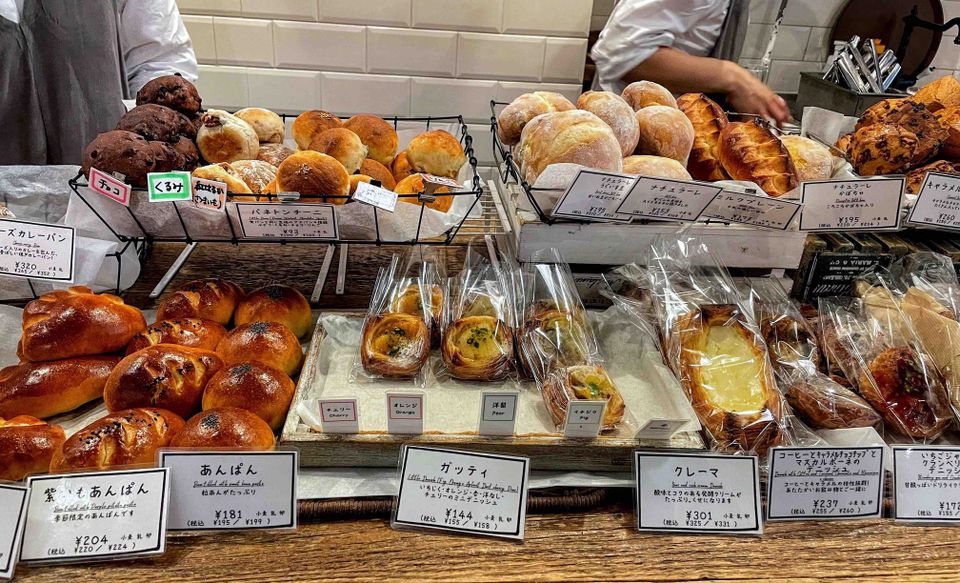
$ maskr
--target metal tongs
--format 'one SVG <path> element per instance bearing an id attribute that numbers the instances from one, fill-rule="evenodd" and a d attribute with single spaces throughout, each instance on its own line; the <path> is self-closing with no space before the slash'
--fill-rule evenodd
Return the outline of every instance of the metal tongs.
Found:
<path id="1" fill-rule="evenodd" d="M 893 51 L 888 49 L 878 56 L 874 39 L 867 39 L 860 43 L 860 38 L 856 35 L 846 42 L 835 42 L 833 55 L 823 78 L 845 86 L 859 93 L 882 93 L 887 91 L 902 70 Z"/>

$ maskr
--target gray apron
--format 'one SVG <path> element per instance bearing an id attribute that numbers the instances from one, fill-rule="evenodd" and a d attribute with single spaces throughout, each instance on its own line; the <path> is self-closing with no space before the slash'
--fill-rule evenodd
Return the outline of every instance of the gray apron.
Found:
<path id="1" fill-rule="evenodd" d="M 0 17 L 0 127 L 5 128 L 5 136 L 0 142 L 0 165 L 19 164 L 80 164 L 83 149 L 97 134 L 114 128 L 125 109 L 121 101 L 128 93 L 119 38 L 119 16 L 116 0 L 26 0 L 19 25 Z"/>
<path id="2" fill-rule="evenodd" d="M 716 58 L 737 62 L 740 56 L 746 35 L 749 17 L 750 0 L 731 0 L 716 44 L 710 56 Z"/>

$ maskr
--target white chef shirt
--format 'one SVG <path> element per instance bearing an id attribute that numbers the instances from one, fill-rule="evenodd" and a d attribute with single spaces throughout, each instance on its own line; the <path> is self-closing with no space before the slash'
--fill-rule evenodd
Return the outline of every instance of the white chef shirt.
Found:
<path id="1" fill-rule="evenodd" d="M 596 64 L 599 84 L 604 90 L 620 93 L 627 84 L 620 79 L 638 65 L 650 57 L 661 47 L 672 47 L 694 56 L 706 56 L 711 53 L 719 38 L 729 5 L 729 0 L 619 0 L 591 51 L 591 56 Z"/>
<path id="2" fill-rule="evenodd" d="M 198 74 L 197 62 L 189 35 L 180 16 L 175 0 L 118 0 L 120 17 L 119 22 L 120 42 L 126 68 L 127 81 L 132 95 L 136 93 L 142 86 L 155 77 L 168 74 L 179 73 L 191 82 L 196 81 Z M 0 0 L 0 16 L 18 24 L 25 2 L 43 0 Z"/>

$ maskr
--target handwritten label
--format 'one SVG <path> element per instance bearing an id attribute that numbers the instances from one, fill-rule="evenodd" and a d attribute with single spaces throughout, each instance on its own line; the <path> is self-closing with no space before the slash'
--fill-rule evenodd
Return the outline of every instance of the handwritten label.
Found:
<path id="1" fill-rule="evenodd" d="M 75 275 L 75 228 L 67 226 L 28 222 L 14 219 L 0 219 L 0 275 L 32 279 L 65 282 L 73 282 Z"/>
<path id="2" fill-rule="evenodd" d="M 743 224 L 769 229 L 786 230 L 803 207 L 800 203 L 762 196 L 722 191 L 710 204 L 703 214 L 703 218 Z"/>
<path id="3" fill-rule="evenodd" d="M 317 402 L 320 413 L 322 431 L 326 433 L 345 433 L 352 434 L 359 433 L 359 426 L 358 403 L 356 398 L 334 398 L 330 399 L 321 399 Z"/>
<path id="4" fill-rule="evenodd" d="M 616 211 L 637 181 L 636 177 L 600 171 L 581 169 L 571 184 L 561 197 L 552 212 L 552 216 L 588 220 L 598 220 L 627 223 L 631 220 L 631 216 L 621 214 Z"/>
<path id="5" fill-rule="evenodd" d="M 4 484 L 0 484 L 0 579 L 9 579 L 13 577 L 14 572 L 17 561 L 19 548 L 25 522 L 26 505 L 28 494 L 27 487 Z"/>
<path id="6" fill-rule="evenodd" d="M 150 202 L 161 202 L 191 200 L 193 196 L 191 188 L 191 173 L 184 171 L 175 171 L 173 172 L 155 172 L 147 174 L 148 197 Z"/>
<path id="7" fill-rule="evenodd" d="M 657 439 L 661 440 L 670 439 L 682 427 L 686 424 L 686 421 L 681 419 L 650 419 L 639 431 L 637 435 L 637 439 Z"/>
<path id="8" fill-rule="evenodd" d="M 565 438 L 596 438 L 601 430 L 604 412 L 607 404 L 605 400 L 590 401 L 573 399 L 568 403 L 563 432 Z"/>
<path id="9" fill-rule="evenodd" d="M 762 534 L 758 463 L 756 456 L 741 456 L 702 454 L 683 454 L 666 452 L 636 451 L 635 456 L 635 478 L 637 482 L 637 528 L 642 531 L 687 532 L 726 534 Z"/>
<path id="10" fill-rule="evenodd" d="M 721 192 L 723 188 L 705 183 L 646 177 L 641 176 L 616 212 L 641 218 L 687 222 L 697 221 L 710 204 Z"/>
<path id="11" fill-rule="evenodd" d="M 352 197 L 352 199 L 381 209 L 391 213 L 395 211 L 398 198 L 397 193 L 368 183 L 361 182 L 357 184 L 357 188 Z"/>
<path id="12" fill-rule="evenodd" d="M 340 236 L 333 204 L 319 204 L 236 203 L 236 207 L 242 232 L 245 238 L 289 238 L 312 239 L 336 239 Z"/>
<path id="13" fill-rule="evenodd" d="M 108 198 L 129 207 L 129 201 L 132 187 L 109 174 L 92 167 L 91 167 L 88 178 L 89 186 L 91 190 Z"/>
<path id="14" fill-rule="evenodd" d="M 855 180 L 805 182 L 801 184 L 801 196 L 803 205 L 799 230 L 826 232 L 833 231 L 888 230 L 900 228 L 900 211 L 904 191 L 905 179 L 901 177 Z"/>
<path id="15" fill-rule="evenodd" d="M 400 487 L 394 506 L 391 524 L 394 528 L 412 527 L 523 540 L 524 534 L 529 468 L 529 458 L 501 455 L 474 453 L 417 446 L 405 446 L 401 454 Z"/>
<path id="16" fill-rule="evenodd" d="M 423 417 L 424 397 L 422 393 L 387 393 L 387 405 L 388 433 L 395 434 L 423 434 Z"/>
<path id="17" fill-rule="evenodd" d="M 929 172 L 926 176 L 917 198 L 909 214 L 907 222 L 912 224 L 950 230 L 960 230 L 960 177 L 943 173 Z"/>
<path id="18" fill-rule="evenodd" d="M 954 447 L 910 446 L 893 446 L 894 469 L 893 473 L 894 503 L 894 519 L 901 521 L 932 523 L 957 523 L 960 519 L 960 448 Z"/>
<path id="19" fill-rule="evenodd" d="M 192 186 L 192 202 L 193 206 L 199 209 L 220 212 L 224 210 L 226 201 L 227 191 L 227 185 L 222 182 L 194 177 L 191 182 Z"/>
<path id="20" fill-rule="evenodd" d="M 483 391 L 481 399 L 481 411 L 478 431 L 480 435 L 509 436 L 514 435 L 519 394 L 515 392 L 503 391 Z"/>
<path id="21" fill-rule="evenodd" d="M 195 451 L 161 451 L 158 465 L 171 469 L 169 530 L 220 530 L 297 528 L 296 488 L 298 469 L 298 452 L 282 450 L 265 452 Z"/>
<path id="22" fill-rule="evenodd" d="M 808 448 L 790 447 L 771 448 L 769 454 L 770 476 L 768 482 L 768 520 L 835 520 L 880 517 L 882 510 L 884 475 L 882 446 L 849 448 L 839 447 Z"/>
<path id="23" fill-rule="evenodd" d="M 22 561 L 53 562 L 69 562 L 82 560 L 162 554 L 165 549 L 169 469 L 155 469 L 44 476 L 37 476 L 27 479 L 30 492 L 21 555 Z"/>

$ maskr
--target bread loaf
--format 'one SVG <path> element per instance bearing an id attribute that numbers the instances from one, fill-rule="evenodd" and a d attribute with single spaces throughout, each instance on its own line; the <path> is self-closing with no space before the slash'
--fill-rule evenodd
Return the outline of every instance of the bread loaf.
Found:
<path id="1" fill-rule="evenodd" d="M 266 162 L 259 160 L 241 160 L 230 163 L 230 166 L 236 174 L 245 184 L 252 193 L 257 194 L 263 193 L 267 186 L 276 178 L 277 168 Z"/>
<path id="2" fill-rule="evenodd" d="M 677 106 L 691 122 L 694 129 L 694 139 L 687 166 L 692 178 L 709 182 L 729 179 L 719 159 L 719 150 L 720 132 L 729 122 L 725 112 L 718 104 L 702 93 L 687 93 L 677 98 Z"/>
<path id="3" fill-rule="evenodd" d="M 612 92 L 602 91 L 589 91 L 582 94 L 577 101 L 577 108 L 583 110 L 590 111 L 606 123 L 613 131 L 621 147 L 622 156 L 626 157 L 632 154 L 639 140 L 639 129 L 633 108 L 621 97 Z"/>
<path id="4" fill-rule="evenodd" d="M 232 282 L 217 278 L 208 278 L 189 282 L 165 297 L 160 303 L 157 313 L 157 321 L 187 318 L 195 318 L 213 321 L 225 325 L 230 323 L 237 304 L 244 294 L 243 290 Z"/>
<path id="5" fill-rule="evenodd" d="M 653 155 L 662 156 L 674 159 L 686 166 L 692 147 L 694 139 L 694 129 L 689 119 L 678 109 L 660 105 L 653 105 L 642 108 L 635 113 L 639 128 L 639 138 L 635 153 L 642 155 Z"/>
<path id="6" fill-rule="evenodd" d="M 0 369 L 0 417 L 8 418 L 24 415 L 40 418 L 46 418 L 70 411 L 102 396 L 108 376 L 121 359 L 115 356 L 92 356 L 37 363 L 24 362 Z"/>
<path id="7" fill-rule="evenodd" d="M 310 110 L 302 113 L 292 122 L 291 131 L 294 139 L 300 149 L 308 149 L 310 142 L 317 136 L 328 129 L 343 127 L 342 121 L 334 115 L 324 111 L 318 110 Z"/>
<path id="8" fill-rule="evenodd" d="M 237 363 L 220 371 L 209 382 L 203 395 L 203 411 L 230 406 L 245 409 L 260 417 L 275 431 L 279 430 L 282 426 L 295 392 L 295 386 L 291 379 L 281 371 L 258 362 Z"/>
<path id="9" fill-rule="evenodd" d="M 256 289 L 251 292 L 238 304 L 235 314 L 235 322 L 237 326 L 260 321 L 265 322 L 275 322 L 285 325 L 298 337 L 303 337 L 310 331 L 311 319 L 311 310 L 309 302 L 304 295 L 290 286 L 273 284 Z"/>
<path id="10" fill-rule="evenodd" d="M 409 176 L 400 181 L 396 186 L 394 190 L 398 195 L 420 194 L 426 192 L 426 187 L 424 183 L 422 174 L 417 173 Z M 451 207 L 454 201 L 454 196 L 439 196 L 439 194 L 450 192 L 449 188 L 445 186 L 438 186 L 433 192 L 435 200 L 430 202 L 426 202 L 425 206 L 439 212 L 447 212 Z M 400 197 L 397 201 L 412 204 L 422 204 L 418 197 Z"/>
<path id="11" fill-rule="evenodd" d="M 497 130 L 498 138 L 502 144 L 509 146 L 520 142 L 522 130 L 529 121 L 540 114 L 574 110 L 575 106 L 564 96 L 556 92 L 538 91 L 536 92 L 523 94 L 517 97 L 500 112 L 497 119 Z"/>
<path id="12" fill-rule="evenodd" d="M 227 365 L 248 362 L 259 362 L 278 369 L 290 376 L 299 370 L 303 356 L 301 346 L 295 334 L 284 325 L 276 322 L 254 322 L 241 325 L 228 333 L 219 343 L 217 352 Z"/>
<path id="13" fill-rule="evenodd" d="M 274 112 L 266 109 L 255 107 L 248 107 L 235 112 L 234 115 L 240 119 L 246 122 L 254 129 L 260 143 L 269 143 L 282 144 L 285 133 L 285 126 L 281 117 Z"/>
<path id="14" fill-rule="evenodd" d="M 227 333 L 224 326 L 214 321 L 190 318 L 183 319 L 159 321 L 134 337 L 128 345 L 126 351 L 127 355 L 157 344 L 171 344 L 214 351 L 221 338 Z"/>
<path id="15" fill-rule="evenodd" d="M 414 171 L 450 178 L 456 178 L 461 168 L 467 161 L 464 150 L 458 139 L 448 132 L 441 130 L 431 130 L 417 135 L 411 140 L 406 149 L 407 159 Z"/>
<path id="16" fill-rule="evenodd" d="M 326 154 L 334 158 L 342 164 L 349 175 L 357 171 L 367 155 L 367 146 L 362 143 L 358 135 L 346 128 L 332 128 L 317 135 L 310 143 L 307 149 Z"/>
<path id="17" fill-rule="evenodd" d="M 797 172 L 789 153 L 781 141 L 759 120 L 748 122 L 731 122 L 720 133 L 720 160 L 724 168 L 731 178 L 755 183 L 770 196 L 775 197 L 780 196 L 796 188 L 799 184 Z"/>
<path id="18" fill-rule="evenodd" d="M 161 105 L 171 108 L 187 115 L 195 114 L 200 110 L 202 103 L 199 93 L 193 84 L 178 74 L 157 77 L 147 82 L 136 94 L 136 105 L 138 106 L 150 103 Z"/>
<path id="19" fill-rule="evenodd" d="M 397 151 L 398 145 L 398 136 L 393 126 L 376 115 L 361 114 L 352 117 L 345 122 L 344 127 L 356 133 L 362 142 L 368 149 L 367 157 L 375 160 L 385 165 L 391 163 Z"/>
<path id="20" fill-rule="evenodd" d="M 669 90 L 659 84 L 649 81 L 638 81 L 630 84 L 623 89 L 622 96 L 636 112 L 646 107 L 657 105 L 669 107 L 677 109 L 677 101 Z"/>
<path id="21" fill-rule="evenodd" d="M 690 180 L 691 176 L 683 166 L 676 160 L 660 156 L 642 155 L 635 155 L 627 157 L 623 161 L 623 174 L 640 175 L 650 177 L 683 180 Z"/>
<path id="22" fill-rule="evenodd" d="M 208 163 L 229 162 L 244 159 L 256 159 L 259 149 L 259 139 L 253 128 L 245 121 L 222 110 L 208 110 L 201 118 L 201 126 L 197 134 L 197 144 L 201 154 Z"/>
<path id="23" fill-rule="evenodd" d="M 799 136 L 788 135 L 780 137 L 782 142 L 788 151 L 797 171 L 798 178 L 801 182 L 831 179 L 834 158 L 828 148 L 811 139 Z"/>
<path id="24" fill-rule="evenodd" d="M 173 439 L 171 446 L 181 448 L 216 448 L 250 450 L 272 450 L 276 442 L 273 431 L 265 421 L 250 411 L 234 407 L 222 407 L 205 411 L 189 419 L 182 430 Z"/>
<path id="25" fill-rule="evenodd" d="M 277 187 L 279 192 L 295 192 L 304 197 L 323 197 L 327 195 L 349 195 L 349 175 L 343 165 L 333 157 L 315 151 L 301 151 L 292 155 L 283 161 L 278 168 L 277 177 Z M 346 204 L 346 198 L 329 198 L 324 201 L 334 204 Z"/>
<path id="26" fill-rule="evenodd" d="M 192 176 L 199 178 L 221 182 L 225 183 L 229 193 L 242 194 L 252 193 L 251 188 L 241 177 L 231 164 L 224 162 L 198 167 L 192 172 Z"/>
<path id="27" fill-rule="evenodd" d="M 393 190 L 396 186 L 396 181 L 390 169 L 377 161 L 367 158 L 361 164 L 357 173 L 368 176 L 372 179 L 380 181 L 382 187 L 388 190 Z"/>
<path id="28" fill-rule="evenodd" d="M 277 168 L 284 160 L 295 152 L 294 149 L 284 144 L 261 144 L 257 156 L 257 160 L 263 161 Z"/>
<path id="29" fill-rule="evenodd" d="M 395 180 L 398 183 L 411 174 L 415 173 L 408 159 L 406 149 L 397 154 L 391 164 L 391 170 Z"/>
<path id="30" fill-rule="evenodd" d="M 47 473 L 54 454 L 62 445 L 66 438 L 62 427 L 48 424 L 31 416 L 18 416 L 8 420 L 0 419 L 0 480 L 15 481 L 23 481 L 27 476 Z"/>
<path id="31" fill-rule="evenodd" d="M 918 141 L 916 134 L 906 129 L 891 124 L 876 124 L 856 129 L 851 138 L 849 160 L 859 175 L 866 176 L 892 174 L 902 172 L 915 165 L 917 159 Z"/>
<path id="32" fill-rule="evenodd" d="M 928 110 L 932 112 L 936 112 L 946 108 L 955 107 L 960 107 L 960 82 L 952 74 L 948 74 L 922 87 L 915 95 L 913 99 L 925 105 Z"/>
<path id="33" fill-rule="evenodd" d="M 924 163 L 938 154 L 943 145 L 947 141 L 949 132 L 941 123 L 922 103 L 909 99 L 891 99 L 877 103 L 866 110 L 856 126 L 857 129 L 880 124 L 892 125 L 913 133 L 917 139 L 917 146 L 910 164 L 911 167 Z"/>
<path id="34" fill-rule="evenodd" d="M 596 169 L 618 172 L 622 171 L 622 156 L 619 142 L 610 127 L 594 114 L 580 109 L 544 114 L 535 118 L 523 128 L 518 154 L 521 160 L 521 173 L 524 180 L 532 185 L 547 166 L 557 163 L 573 163 Z"/>

